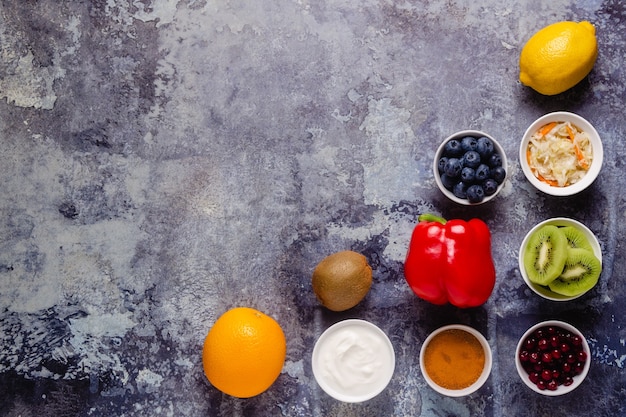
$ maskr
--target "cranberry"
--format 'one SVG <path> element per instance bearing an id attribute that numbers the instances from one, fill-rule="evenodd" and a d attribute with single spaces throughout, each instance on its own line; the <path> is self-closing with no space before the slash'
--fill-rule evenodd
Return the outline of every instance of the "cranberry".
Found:
<path id="1" fill-rule="evenodd" d="M 550 344 L 553 348 L 555 348 L 559 346 L 559 341 L 560 343 L 559 337 L 556 335 L 552 335 L 549 340 Z"/>
<path id="2" fill-rule="evenodd" d="M 583 372 L 584 368 L 584 364 L 579 362 L 574 366 L 574 371 L 576 375 L 580 374 Z"/>
<path id="3" fill-rule="evenodd" d="M 552 379 L 552 373 L 550 370 L 546 369 L 544 369 L 541 374 L 541 379 L 545 380 L 543 381 L 548 381 Z"/>
<path id="4" fill-rule="evenodd" d="M 551 362 L 553 358 L 551 353 L 549 352 L 545 352 L 541 355 L 541 359 L 542 363 L 546 363 L 547 364 Z"/>
<path id="5" fill-rule="evenodd" d="M 576 335 L 574 335 L 571 339 L 571 343 L 575 346 L 581 346 L 582 344 L 582 339 L 580 336 Z"/>
<path id="6" fill-rule="evenodd" d="M 579 351 L 577 355 L 577 358 L 579 362 L 585 362 L 587 358 L 587 355 L 585 351 Z"/>
<path id="7" fill-rule="evenodd" d="M 540 357 L 538 352 L 531 352 L 529 355 L 529 361 L 532 363 L 536 363 L 540 361 Z"/>
<path id="8" fill-rule="evenodd" d="M 570 345 L 566 343 L 562 343 L 560 346 L 560 348 L 561 352 L 566 353 L 570 351 Z"/>
<path id="9" fill-rule="evenodd" d="M 558 387 L 558 382 L 555 380 L 550 380 L 547 385 L 547 389 L 551 391 L 556 391 Z"/>
<path id="10" fill-rule="evenodd" d="M 537 345 L 540 350 L 546 350 L 548 349 L 550 345 L 548 339 L 543 338 L 538 340 Z"/>

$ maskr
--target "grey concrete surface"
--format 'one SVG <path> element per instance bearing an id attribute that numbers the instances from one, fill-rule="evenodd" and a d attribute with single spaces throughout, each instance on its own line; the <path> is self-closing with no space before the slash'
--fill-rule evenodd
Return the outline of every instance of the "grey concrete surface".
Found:
<path id="1" fill-rule="evenodd" d="M 625 249 L 620 240 L 625 232 L 625 98 L 626 6 L 620 1 L 571 1 L 319 0 L 201 0 L 63 1 L 0 1 L 0 345 L 0 416 L 240 416 L 617 416 L 626 414 Z M 448 218 L 481 218 L 490 226 L 498 281 L 486 305 L 466 310 L 428 304 L 412 294 L 401 272 L 408 242 L 419 213 L 433 212 Z M 242 401 L 222 394 L 210 385 L 202 372 L 201 349 L 206 332 L 221 313 L 234 306 L 251 306 L 274 316 L 287 333 L 287 361 L 275 385 L 258 397 Z M 593 123 L 603 139 L 605 158 L 600 176 L 588 190 L 574 197 L 554 198 L 535 191 L 522 175 L 517 154 L 522 133 L 535 118 L 556 109 L 578 113 Z M 604 269 L 598 286 L 575 302 L 556 303 L 541 299 L 525 286 L 516 261 L 520 243 L 527 230 L 542 220 L 562 215 L 585 223 L 601 241 Z M 345 404 L 328 397 L 314 381 L 309 361 L 316 338 L 331 324 L 347 317 L 371 320 L 391 337 L 398 363 L 391 383 L 381 395 L 363 404 Z M 580 328 L 592 346 L 591 369 L 586 381 L 571 395 L 549 399 L 531 392 L 516 375 L 513 351 L 525 329 L 545 319 L 562 319 Z M 596 28 L 600 54 L 592 73 L 576 87 L 558 96 L 544 97 L 518 83 L 518 60 L 521 47 L 537 29 L 559 20 L 590 20 Z M 495 200 L 478 207 L 464 207 L 447 200 L 436 187 L 431 170 L 433 154 L 444 137 L 464 128 L 486 131 L 502 143 L 509 159 L 507 186 Z M 426 385 L 419 367 L 419 349 L 431 330 L 448 323 L 467 323 L 485 334 L 494 352 L 494 370 L 484 387 L 469 397 L 454 399 L 440 396 Z M 365 254 L 374 269 L 374 286 L 363 302 L 345 313 L 332 313 L 319 305 L 309 285 L 313 267 L 326 255 L 347 248 Z"/>

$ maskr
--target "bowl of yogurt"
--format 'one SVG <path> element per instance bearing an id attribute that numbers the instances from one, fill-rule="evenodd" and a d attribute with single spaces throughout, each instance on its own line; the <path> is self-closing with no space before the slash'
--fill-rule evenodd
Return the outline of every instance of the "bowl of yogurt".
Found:
<path id="1" fill-rule="evenodd" d="M 326 329 L 317 340 L 312 353 L 312 368 L 314 376 L 319 386 L 329 395 L 337 400 L 350 403 L 357 403 L 366 401 L 373 398 L 379 394 L 386 388 L 392 377 L 395 369 L 395 355 L 393 347 L 387 335 L 377 326 L 367 321 L 359 319 L 348 319 L 339 322 Z"/>

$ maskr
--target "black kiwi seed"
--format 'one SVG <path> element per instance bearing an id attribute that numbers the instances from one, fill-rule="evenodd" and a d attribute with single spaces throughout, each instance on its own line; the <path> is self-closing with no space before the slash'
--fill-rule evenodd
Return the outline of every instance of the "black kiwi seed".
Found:
<path id="1" fill-rule="evenodd" d="M 573 226 L 567 226 L 563 227 L 560 227 L 560 229 L 565 235 L 571 248 L 580 248 L 585 249 L 591 251 L 593 250 L 589 241 L 584 234 L 584 233 L 577 228 Z"/>

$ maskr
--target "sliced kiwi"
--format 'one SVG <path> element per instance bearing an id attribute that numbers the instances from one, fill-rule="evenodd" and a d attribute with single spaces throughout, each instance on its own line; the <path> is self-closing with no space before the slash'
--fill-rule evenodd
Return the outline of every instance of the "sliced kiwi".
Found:
<path id="1" fill-rule="evenodd" d="M 563 271 L 560 276 L 548 284 L 550 290 L 556 293 L 567 296 L 575 296 L 583 293 L 591 289 L 598 281 L 602 270 L 601 263 L 597 257 L 589 250 L 578 248 L 573 248 L 568 250 L 568 254 Z"/>
<path id="2" fill-rule="evenodd" d="M 577 228 L 573 226 L 567 226 L 563 227 L 560 227 L 560 229 L 565 235 L 571 248 L 580 248 L 585 249 L 592 252 L 593 250 L 591 245 L 589 241 L 582 231 Z"/>
<path id="3" fill-rule="evenodd" d="M 540 285 L 547 285 L 562 273 L 568 254 L 568 243 L 565 234 L 557 227 L 553 225 L 544 225 L 533 233 L 530 237 L 526 246 L 523 260 L 526 273 L 530 281 Z"/>

